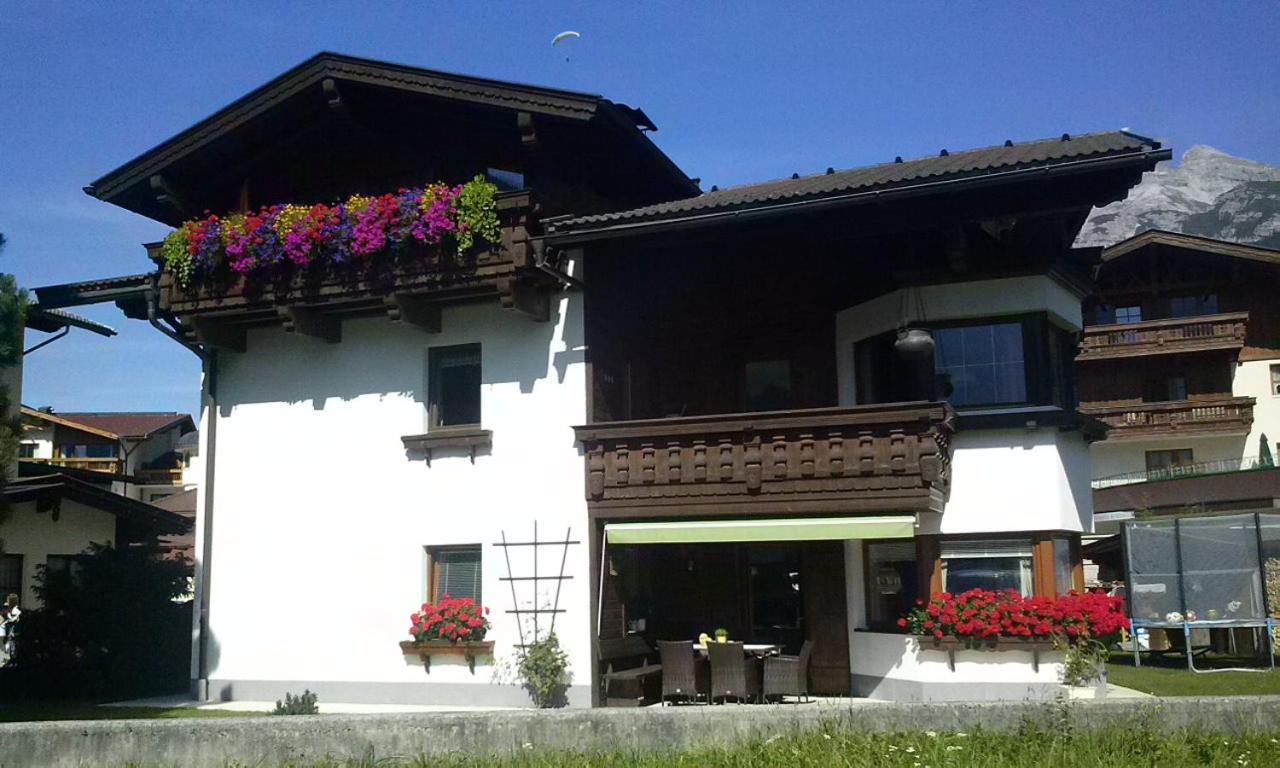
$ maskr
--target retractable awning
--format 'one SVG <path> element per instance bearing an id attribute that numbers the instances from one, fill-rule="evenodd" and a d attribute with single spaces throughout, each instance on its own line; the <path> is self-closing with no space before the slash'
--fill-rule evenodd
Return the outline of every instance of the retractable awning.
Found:
<path id="1" fill-rule="evenodd" d="M 915 517 L 911 515 L 894 516 L 819 518 L 711 520 L 606 524 L 605 530 L 607 544 L 668 544 L 797 541 L 902 538 L 912 537 L 915 532 Z"/>

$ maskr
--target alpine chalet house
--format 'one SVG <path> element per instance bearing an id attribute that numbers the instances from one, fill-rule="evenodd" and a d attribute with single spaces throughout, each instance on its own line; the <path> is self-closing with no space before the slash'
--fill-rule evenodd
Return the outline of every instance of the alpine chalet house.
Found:
<path id="1" fill-rule="evenodd" d="M 1089 444 L 1103 428 L 1077 414 L 1071 374 L 1088 266 L 1070 246 L 1090 208 L 1118 199 L 1168 152 L 1151 140 L 1121 132 L 1056 138 L 704 193 L 648 139 L 655 126 L 643 111 L 594 96 L 320 54 L 93 183 L 90 194 L 180 229 L 150 250 L 157 273 L 59 288 L 68 303 L 110 298 L 199 354 L 205 366 L 197 537 L 199 614 L 191 675 L 199 695 L 264 700 L 309 687 L 327 701 L 528 704 L 503 671 L 524 646 L 554 631 L 569 655 L 571 705 L 639 700 L 658 658 L 636 659 L 660 640 L 692 640 L 714 631 L 794 655 L 810 639 L 808 690 L 904 698 L 1038 696 L 1057 682 L 1028 652 L 981 686 L 932 660 L 894 625 L 919 594 L 982 586 L 1050 596 L 1080 584 L 1079 535 L 1091 527 Z M 474 598 L 490 609 L 488 636 L 453 646 L 407 644 L 410 613 L 445 596 Z"/>
<path id="2" fill-rule="evenodd" d="M 1086 302 L 1086 325 L 1077 364 L 1082 410 L 1111 426 L 1106 439 L 1093 445 L 1098 531 L 1116 532 L 1120 521 L 1140 512 L 1214 511 L 1271 508 L 1280 503 L 1280 469 L 1274 469 L 1280 452 L 1280 304 L 1276 300 L 1276 286 L 1280 284 L 1280 251 L 1185 234 L 1151 230 L 1106 248 L 1096 269 L 1097 294 Z"/>

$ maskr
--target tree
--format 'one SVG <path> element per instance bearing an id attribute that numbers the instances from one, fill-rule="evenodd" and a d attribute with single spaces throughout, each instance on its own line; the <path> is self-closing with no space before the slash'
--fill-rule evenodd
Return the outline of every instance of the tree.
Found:
<path id="1" fill-rule="evenodd" d="M 26 299 L 24 292 L 19 290 L 15 278 L 11 275 L 0 273 L 0 369 L 10 368 L 20 364 L 22 352 L 22 321 Z M 8 502 L 2 494 L 8 479 L 7 472 L 16 460 L 18 447 L 19 425 L 16 413 L 10 414 L 10 394 L 4 384 L 4 378 L 0 376 L 0 522 L 4 521 L 9 511 Z M 5 236 L 0 232 L 0 252 L 5 245 Z"/>

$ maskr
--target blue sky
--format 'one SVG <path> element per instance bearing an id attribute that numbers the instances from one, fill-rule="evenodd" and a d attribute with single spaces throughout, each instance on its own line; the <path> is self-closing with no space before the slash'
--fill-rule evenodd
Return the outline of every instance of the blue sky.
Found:
<path id="1" fill-rule="evenodd" d="M 595 92 L 645 109 L 661 128 L 653 138 L 705 188 L 886 161 L 1002 142 L 1124 127 L 1165 140 L 1179 154 L 1198 142 L 1262 162 L 1280 163 L 1280 2 L 1186 3 L 714 3 L 441 3 L 23 2 L 0 0 L 0 228 L 10 239 L 0 265 L 28 286 L 147 271 L 141 242 L 162 238 L 165 227 L 85 196 L 82 186 L 322 49 L 439 69 Z M 200 374 L 194 356 L 107 305 L 82 312 L 122 330 L 110 340 L 78 332 L 28 357 L 24 401 L 66 410 L 195 410 Z M 549 40 L 565 28 L 582 32 L 582 39 L 553 50 Z"/>

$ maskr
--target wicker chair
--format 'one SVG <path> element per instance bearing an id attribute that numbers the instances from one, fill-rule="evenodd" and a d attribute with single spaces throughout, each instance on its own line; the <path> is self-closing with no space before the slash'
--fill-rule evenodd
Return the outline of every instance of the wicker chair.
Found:
<path id="1" fill-rule="evenodd" d="M 695 701 L 698 696 L 693 645 L 692 641 L 658 641 L 658 647 L 661 659 L 662 671 L 662 688 L 661 701 L 665 704 L 669 699 Z"/>
<path id="2" fill-rule="evenodd" d="M 805 640 L 798 656 L 777 655 L 766 658 L 764 664 L 763 694 L 765 699 L 790 695 L 808 701 L 808 669 L 814 642 L 810 640 Z"/>
<path id="3" fill-rule="evenodd" d="M 758 700 L 761 692 L 759 666 L 754 659 L 747 660 L 743 643 L 739 642 L 711 642 L 707 647 L 711 668 L 711 685 L 709 696 L 710 700 L 733 698 L 738 701 Z"/>

